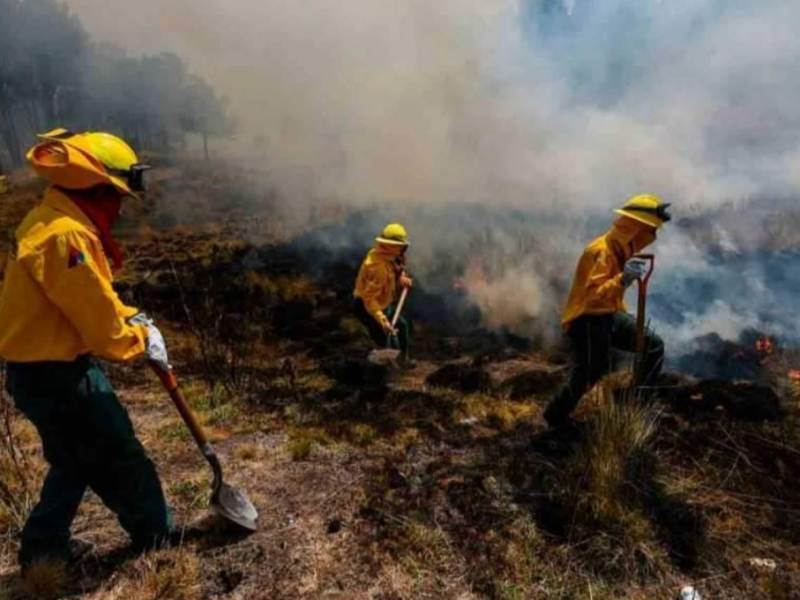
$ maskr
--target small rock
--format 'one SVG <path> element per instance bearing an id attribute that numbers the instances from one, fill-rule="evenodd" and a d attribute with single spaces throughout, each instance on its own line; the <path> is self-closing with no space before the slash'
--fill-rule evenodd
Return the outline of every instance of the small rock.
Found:
<path id="1" fill-rule="evenodd" d="M 515 401 L 551 391 L 563 381 L 564 376 L 562 371 L 556 371 L 544 369 L 532 370 L 521 373 L 510 378 L 503 382 L 499 387 L 499 391 L 508 395 L 510 399 Z"/>
<path id="2" fill-rule="evenodd" d="M 336 359 L 326 361 L 321 364 L 321 370 L 329 377 L 342 384 L 354 387 L 367 386 L 381 387 L 388 384 L 390 376 L 390 371 L 388 367 L 372 363 L 365 359 L 361 360 L 355 359 Z"/>
<path id="3" fill-rule="evenodd" d="M 699 592 L 694 587 L 690 586 L 685 586 L 681 591 L 678 600 L 703 600 Z"/>
<path id="4" fill-rule="evenodd" d="M 461 425 L 468 426 L 470 427 L 476 425 L 479 421 L 478 419 L 473 417 L 474 418 L 466 418 L 459 421 L 460 426 Z"/>
<path id="5" fill-rule="evenodd" d="M 752 567 L 759 570 L 767 571 L 771 572 L 776 570 L 778 566 L 777 561 L 772 559 L 756 558 L 752 558 L 748 560 L 748 564 Z"/>
<path id="6" fill-rule="evenodd" d="M 427 377 L 426 383 L 432 387 L 446 388 L 460 391 L 466 393 L 471 393 L 485 391 L 489 389 L 491 385 L 491 379 L 489 375 L 482 367 L 461 363 L 450 363 L 445 365 Z"/>

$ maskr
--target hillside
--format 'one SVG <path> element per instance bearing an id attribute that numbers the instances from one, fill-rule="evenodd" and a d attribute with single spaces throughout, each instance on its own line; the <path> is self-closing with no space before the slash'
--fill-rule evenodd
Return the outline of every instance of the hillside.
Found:
<path id="1" fill-rule="evenodd" d="M 73 598 L 142 600 L 363 598 L 368 599 L 646 599 L 675 597 L 684 585 L 693 585 L 707 598 L 800 599 L 798 390 L 790 372 L 796 355 L 790 347 L 767 352 L 741 347 L 737 351 L 757 366 L 751 381 L 693 381 L 677 372 L 665 375 L 655 402 L 644 405 L 627 397 L 625 370 L 605 380 L 583 401 L 575 429 L 550 432 L 540 416 L 547 401 L 566 373 L 563 351 L 505 331 L 486 330 L 458 295 L 443 297 L 422 284 L 411 303 L 417 369 L 386 372 L 364 362 L 369 340 L 349 312 L 351 287 L 363 249 L 326 250 L 315 231 L 333 229 L 354 215 L 320 214 L 301 226 L 279 220 L 269 197 L 236 185 L 239 174 L 188 162 L 161 172 L 146 203 L 129 207 L 121 230 L 129 262 L 117 286 L 124 298 L 151 313 L 162 326 L 188 397 L 211 432 L 230 483 L 246 491 L 261 512 L 258 532 L 248 537 L 216 520 L 207 511 L 210 474 L 164 392 L 142 364 L 107 366 L 158 469 L 185 536 L 179 547 L 141 557 L 126 553 L 126 538 L 94 496 L 82 508 L 73 533 L 97 545 L 59 592 Z M 38 488 L 43 469 L 35 432 L 5 404 L 0 427 L 0 474 L 14 493 L 14 503 L 0 501 L 0 600 L 29 598 L 14 565 L 20 514 Z M 0 226 L 8 233 L 41 191 L 39 185 L 20 174 L 10 195 L 0 198 Z M 51 574 L 38 581 L 43 587 L 57 579 Z"/>

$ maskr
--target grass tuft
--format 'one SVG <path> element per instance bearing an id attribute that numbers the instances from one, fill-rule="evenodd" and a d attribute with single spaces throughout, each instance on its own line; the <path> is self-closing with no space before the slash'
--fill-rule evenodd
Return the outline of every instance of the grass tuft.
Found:
<path id="1" fill-rule="evenodd" d="M 54 559 L 43 559 L 35 562 L 26 569 L 23 581 L 23 590 L 28 597 L 43 600 L 59 597 L 66 593 L 70 582 L 69 572 L 65 561 Z"/>
<path id="2" fill-rule="evenodd" d="M 657 415 L 650 409 L 634 401 L 615 402 L 609 397 L 605 407 L 589 422 L 586 437 L 576 453 L 570 466 L 571 474 L 579 481 L 583 497 L 582 508 L 589 511 L 595 518 L 615 517 L 625 512 L 625 490 L 630 462 L 643 454 L 648 448 L 648 444 L 655 430 Z"/>
<path id="3" fill-rule="evenodd" d="M 151 554 L 144 557 L 140 560 L 137 566 L 138 575 L 136 583 L 136 589 L 131 591 L 127 596 L 130 600 L 136 599 L 171 600 L 197 600 L 201 599 L 200 568 L 199 559 L 194 553 L 185 548 L 177 548 Z"/>
<path id="4" fill-rule="evenodd" d="M 163 426 L 158 429 L 156 434 L 161 440 L 169 442 L 180 441 L 182 442 L 191 440 L 191 434 L 186 425 L 182 421 L 178 421 Z"/>
<path id="5" fill-rule="evenodd" d="M 206 507 L 211 493 L 210 483 L 207 477 L 199 478 L 199 477 L 171 484 L 168 488 L 168 492 L 171 497 L 175 498 L 179 505 L 188 509 L 197 509 Z"/>
<path id="6" fill-rule="evenodd" d="M 297 461 L 301 461 L 309 459 L 317 446 L 330 446 L 331 440 L 327 433 L 321 429 L 313 427 L 303 427 L 293 426 L 288 429 L 289 438 L 287 445 L 289 453 L 293 460 Z"/>
<path id="7" fill-rule="evenodd" d="M 602 385 L 596 392 L 603 407 L 587 422 L 586 434 L 559 477 L 566 506 L 569 537 L 580 546 L 588 567 L 599 574 L 631 577 L 649 577 L 663 571 L 668 561 L 642 495 L 650 484 L 657 461 L 652 442 L 658 416 L 653 410 L 630 397 L 615 397 L 613 386 Z"/>
<path id="8" fill-rule="evenodd" d="M 447 534 L 442 528 L 431 526 L 420 522 L 408 521 L 403 524 L 401 539 L 400 559 L 402 564 L 411 572 L 425 572 L 429 571 L 445 573 L 453 566 L 455 558 L 454 553 Z"/>
<path id="9" fill-rule="evenodd" d="M 263 453 L 259 445 L 253 443 L 248 444 L 241 444 L 235 448 L 234 453 L 237 459 L 247 461 L 256 461 L 262 458 Z"/>

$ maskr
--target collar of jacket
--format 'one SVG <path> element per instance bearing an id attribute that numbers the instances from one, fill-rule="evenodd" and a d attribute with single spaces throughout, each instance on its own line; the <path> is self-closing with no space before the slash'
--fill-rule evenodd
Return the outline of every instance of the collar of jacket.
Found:
<path id="1" fill-rule="evenodd" d="M 633 240 L 640 230 L 635 224 L 626 222 L 622 220 L 617 220 L 607 234 L 607 238 L 609 241 L 609 245 L 623 264 L 633 256 L 637 252 L 633 246 Z"/>
<path id="2" fill-rule="evenodd" d="M 54 187 L 49 187 L 44 194 L 43 205 L 63 214 L 77 221 L 93 233 L 99 234 L 98 228 L 92 221 L 69 197 L 66 193 Z"/>
<path id="3" fill-rule="evenodd" d="M 372 256 L 377 259 L 387 263 L 391 263 L 395 268 L 399 268 L 401 266 L 399 262 L 401 258 L 402 247 L 398 246 L 390 246 L 379 244 L 373 248 L 371 252 Z"/>

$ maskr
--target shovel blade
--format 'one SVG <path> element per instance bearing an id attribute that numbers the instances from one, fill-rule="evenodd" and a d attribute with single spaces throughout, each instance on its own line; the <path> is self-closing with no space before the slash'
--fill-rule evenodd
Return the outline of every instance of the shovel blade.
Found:
<path id="1" fill-rule="evenodd" d="M 370 352 L 367 358 L 369 362 L 371 362 L 375 364 L 387 366 L 395 363 L 400 354 L 400 350 L 390 349 L 383 349 L 379 350 L 374 350 Z"/>
<path id="2" fill-rule="evenodd" d="M 257 524 L 258 512 L 254 506 L 246 496 L 241 492 L 222 482 L 216 491 L 213 495 L 210 502 L 211 509 L 217 514 L 238 525 L 248 530 L 253 531 L 257 531 Z"/>

